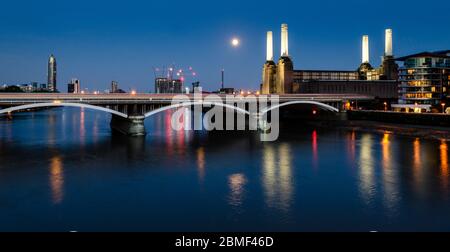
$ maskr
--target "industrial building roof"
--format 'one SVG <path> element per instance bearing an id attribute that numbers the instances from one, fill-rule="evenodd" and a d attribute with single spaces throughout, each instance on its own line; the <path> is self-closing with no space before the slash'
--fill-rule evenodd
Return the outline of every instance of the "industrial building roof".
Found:
<path id="1" fill-rule="evenodd" d="M 444 51 L 428 52 L 423 52 L 406 56 L 394 59 L 397 61 L 404 61 L 410 58 L 425 57 L 433 57 L 446 58 L 450 58 L 448 55 L 450 52 L 450 50 L 442 50 Z"/>

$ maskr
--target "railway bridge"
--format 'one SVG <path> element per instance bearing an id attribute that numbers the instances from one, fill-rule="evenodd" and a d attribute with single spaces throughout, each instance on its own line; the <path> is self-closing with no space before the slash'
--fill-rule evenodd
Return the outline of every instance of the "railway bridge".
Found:
<path id="1" fill-rule="evenodd" d="M 164 111 L 187 107 L 203 106 L 209 108 L 218 107 L 261 119 L 266 114 L 284 107 L 288 110 L 291 105 L 307 104 L 318 109 L 331 111 L 337 113 L 344 110 L 347 102 L 353 102 L 373 100 L 375 97 L 353 94 L 303 94 L 274 96 L 252 95 L 221 95 L 199 94 L 181 95 L 163 94 L 83 94 L 35 93 L 0 93 L 0 115 L 32 110 L 38 108 L 63 107 L 76 107 L 97 110 L 112 114 L 111 123 L 111 128 L 127 135 L 137 136 L 146 134 L 144 120 L 151 116 Z M 251 113 L 249 109 L 252 105 L 258 108 L 257 113 Z M 261 107 L 261 100 L 265 100 L 265 105 Z"/>

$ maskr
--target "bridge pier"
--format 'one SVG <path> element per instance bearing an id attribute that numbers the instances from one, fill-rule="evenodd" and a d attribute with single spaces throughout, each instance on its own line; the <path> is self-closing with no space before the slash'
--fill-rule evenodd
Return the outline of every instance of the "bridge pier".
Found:
<path id="1" fill-rule="evenodd" d="M 257 130 L 262 132 L 264 133 L 268 133 L 270 130 L 270 126 L 267 120 L 267 118 L 263 118 L 265 117 L 258 113 L 256 114 L 251 115 L 256 121 L 257 125 Z M 251 119 L 252 118 L 248 119 L 251 120 Z"/>
<path id="2" fill-rule="evenodd" d="M 145 136 L 146 132 L 144 122 L 145 117 L 143 116 L 129 116 L 128 118 L 124 118 L 116 115 L 112 115 L 111 124 L 110 122 L 111 129 L 120 133 L 130 136 Z"/>
<path id="3" fill-rule="evenodd" d="M 271 129 L 267 121 L 263 119 L 259 119 L 261 120 L 258 120 L 258 130 L 264 133 L 269 133 Z"/>

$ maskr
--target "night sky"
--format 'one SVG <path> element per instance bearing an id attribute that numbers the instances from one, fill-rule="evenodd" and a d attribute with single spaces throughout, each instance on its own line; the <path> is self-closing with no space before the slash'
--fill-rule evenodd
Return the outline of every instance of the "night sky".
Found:
<path id="1" fill-rule="evenodd" d="M 0 83 L 20 84 L 35 81 L 46 83 L 47 58 L 52 52 L 58 61 L 58 89 L 65 92 L 67 84 L 72 77 L 80 78 L 83 88 L 103 90 L 109 88 L 111 80 L 116 80 L 124 90 L 136 89 L 142 92 L 154 91 L 154 68 L 173 64 L 178 68 L 193 68 L 199 80 L 206 89 L 218 89 L 220 84 L 220 72 L 222 68 L 226 70 L 226 85 L 238 88 L 257 89 L 261 80 L 261 72 L 265 57 L 265 35 L 268 30 L 274 31 L 275 59 L 280 55 L 280 24 L 289 23 L 289 50 L 297 69 L 327 69 L 354 70 L 359 66 L 361 56 L 361 36 L 367 33 L 370 37 L 371 55 L 371 65 L 379 66 L 384 47 L 384 28 L 394 29 L 394 55 L 400 56 L 421 51 L 450 49 L 450 0 L 408 1 L 356 1 L 245 1 L 241 0 L 213 1 L 134 1 L 97 1 L 93 0 L 61 1 L 42 0 L 38 1 L 2 1 L 0 15 Z M 233 48 L 230 43 L 233 37 L 239 37 L 242 44 L 237 48 Z M 186 77 L 188 83 L 193 81 L 192 77 Z"/>

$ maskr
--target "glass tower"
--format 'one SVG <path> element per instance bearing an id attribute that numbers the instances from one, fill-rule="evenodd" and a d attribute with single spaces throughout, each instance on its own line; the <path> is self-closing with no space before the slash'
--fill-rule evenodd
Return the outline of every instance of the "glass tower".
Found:
<path id="1" fill-rule="evenodd" d="M 52 54 L 49 59 L 48 64 L 48 76 L 47 89 L 51 92 L 56 92 L 57 90 L 57 78 L 56 80 L 57 74 L 57 65 L 55 57 Z"/>

